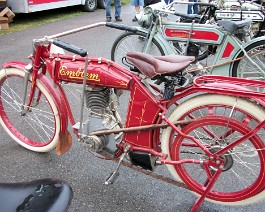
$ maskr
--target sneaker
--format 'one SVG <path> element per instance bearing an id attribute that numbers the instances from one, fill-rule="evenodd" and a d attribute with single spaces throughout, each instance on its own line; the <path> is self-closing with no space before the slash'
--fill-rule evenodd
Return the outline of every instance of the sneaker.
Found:
<path id="1" fill-rule="evenodd" d="M 131 20 L 134 22 L 138 21 L 137 17 L 135 15 L 134 18 Z"/>
<path id="2" fill-rule="evenodd" d="M 107 17 L 106 20 L 106 22 L 111 22 L 111 18 Z"/>
<path id="3" fill-rule="evenodd" d="M 121 21 L 123 20 L 119 17 L 115 17 L 116 21 L 122 22 Z"/>

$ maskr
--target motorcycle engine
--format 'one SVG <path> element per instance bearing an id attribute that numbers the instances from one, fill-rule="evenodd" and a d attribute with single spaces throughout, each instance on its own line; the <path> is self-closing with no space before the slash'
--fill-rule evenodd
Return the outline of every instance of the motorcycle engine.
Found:
<path id="1" fill-rule="evenodd" d="M 189 44 L 187 51 L 187 55 L 190 56 L 195 56 L 197 58 L 199 54 L 199 48 L 196 44 L 190 43 L 192 44 Z"/>
<path id="2" fill-rule="evenodd" d="M 112 134 L 108 135 L 94 136 L 96 135 L 89 135 L 93 132 L 103 130 L 114 129 L 118 124 L 120 120 L 115 117 L 113 112 L 118 108 L 118 99 L 115 93 L 111 89 L 103 87 L 97 87 L 86 91 L 85 99 L 86 101 L 86 107 L 89 113 L 88 118 L 84 123 L 83 121 L 82 134 L 86 136 L 84 136 L 84 143 L 91 149 L 97 152 L 101 152 L 104 149 L 110 149 L 110 147 L 107 147 L 109 143 L 116 143 L 114 142 L 109 142 L 115 139 Z M 115 149 L 107 151 L 113 153 Z"/>
<path id="3" fill-rule="evenodd" d="M 110 89 L 108 88 L 104 88 L 96 88 L 90 91 L 86 91 L 86 106 L 94 115 L 103 116 L 107 111 L 108 105 L 109 107 L 110 95 Z"/>

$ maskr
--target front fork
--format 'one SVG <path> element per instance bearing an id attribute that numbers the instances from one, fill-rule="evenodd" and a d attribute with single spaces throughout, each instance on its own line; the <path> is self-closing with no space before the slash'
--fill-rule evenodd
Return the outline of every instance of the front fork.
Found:
<path id="1" fill-rule="evenodd" d="M 28 64 L 25 68 L 25 73 L 23 87 L 23 93 L 21 105 L 21 109 L 20 113 L 23 117 L 25 115 L 28 109 L 29 105 L 28 103 L 26 107 L 26 101 L 27 89 L 28 85 L 29 77 L 33 70 L 33 68 L 31 64 Z M 31 94 L 30 96 L 32 96 Z M 32 97 L 31 98 L 32 100 Z"/>
<path id="2" fill-rule="evenodd" d="M 33 99 L 36 89 L 36 83 L 38 71 L 33 71 L 33 68 L 31 64 L 28 64 L 25 68 L 25 73 L 23 87 L 23 93 L 21 105 L 21 109 L 20 113 L 23 117 L 30 109 L 30 106 L 34 106 L 35 104 L 37 105 L 41 95 L 41 92 L 38 93 L 35 100 L 36 101 L 34 104 Z M 32 77 L 32 81 L 30 90 L 28 100 L 27 99 L 28 84 L 30 76 L 31 75 Z M 45 70 L 42 71 L 45 72 Z"/>
<path id="3" fill-rule="evenodd" d="M 35 53 L 35 57 L 32 56 L 31 58 L 33 62 L 33 66 L 30 64 L 28 64 L 25 68 L 24 84 L 23 87 L 23 93 L 21 105 L 21 110 L 20 112 L 22 116 L 26 114 L 32 104 L 32 102 L 36 88 L 36 83 L 39 67 L 40 69 L 40 60 L 41 62 L 40 56 L 42 52 L 42 46 L 36 46 Z M 32 82 L 28 99 L 27 103 L 26 104 L 27 89 L 30 76 L 31 75 L 32 77 Z M 38 103 L 41 93 L 39 92 L 38 96 L 37 94 L 36 104 Z M 46 68 L 43 68 L 42 73 L 45 74 L 46 70 Z"/>

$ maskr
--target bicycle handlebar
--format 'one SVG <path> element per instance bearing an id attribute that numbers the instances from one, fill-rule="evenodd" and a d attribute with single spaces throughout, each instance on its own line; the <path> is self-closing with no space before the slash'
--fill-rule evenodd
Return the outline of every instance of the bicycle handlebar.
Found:
<path id="1" fill-rule="evenodd" d="M 158 11 L 171 14 L 185 18 L 194 19 L 198 18 L 199 20 L 201 17 L 201 16 L 197 14 L 189 14 L 174 12 L 170 9 L 174 6 L 173 5 L 178 3 L 182 4 L 186 4 L 197 5 L 211 7 L 216 7 L 216 5 L 212 3 L 196 2 L 188 2 L 178 1 L 174 1 L 167 5 L 163 5 L 160 3 L 155 4 L 150 6 L 147 6 L 153 9 L 153 11 Z"/>
<path id="2" fill-rule="evenodd" d="M 176 12 L 175 11 L 174 15 L 189 19 L 197 19 L 195 18 L 200 19 L 201 17 L 201 15 L 195 14 L 188 14 Z"/>
<path id="3" fill-rule="evenodd" d="M 174 1 L 168 5 L 179 4 L 177 3 L 182 4 L 186 4 L 197 5 L 211 7 L 216 7 L 216 4 L 212 3 L 197 2 L 193 2 L 183 1 Z"/>
<path id="4" fill-rule="evenodd" d="M 139 30 L 135 27 L 129 26 L 122 24 L 113 23 L 109 22 L 106 22 L 105 26 L 107 27 L 123 30 L 132 32 L 136 32 Z"/>
<path id="5" fill-rule="evenodd" d="M 87 51 L 81 48 L 75 46 L 71 44 L 58 40 L 54 40 L 53 43 L 53 44 L 66 50 L 73 53 L 80 55 L 81 57 L 85 57 L 87 55 Z"/>
<path id="6" fill-rule="evenodd" d="M 189 4 L 202 6 L 211 7 L 216 7 L 216 4 L 211 3 L 197 2 L 189 2 Z"/>

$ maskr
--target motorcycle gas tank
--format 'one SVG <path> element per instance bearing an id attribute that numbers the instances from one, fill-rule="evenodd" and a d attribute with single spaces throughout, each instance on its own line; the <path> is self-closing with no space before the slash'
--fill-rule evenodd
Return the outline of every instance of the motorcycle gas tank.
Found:
<path id="1" fill-rule="evenodd" d="M 173 23 L 172 25 L 167 23 L 163 27 L 163 36 L 168 40 L 173 40 L 186 42 L 189 38 L 189 33 L 191 41 L 195 43 L 210 44 L 214 45 L 215 44 L 221 44 L 221 41 L 222 43 L 224 37 L 224 33 L 212 25 L 204 24 L 194 24 L 191 32 L 191 24 L 189 23 Z"/>
<path id="2" fill-rule="evenodd" d="M 88 62 L 86 78 L 86 83 L 99 86 L 110 87 L 124 89 L 129 89 L 131 77 L 127 75 L 124 69 L 113 62 L 104 58 L 98 58 L 90 57 Z M 55 59 L 46 61 L 47 67 L 54 72 L 56 72 L 51 75 L 58 81 L 77 83 L 82 84 L 84 77 L 85 59 L 81 57 L 60 56 L 60 60 L 59 67 L 55 68 Z"/>

